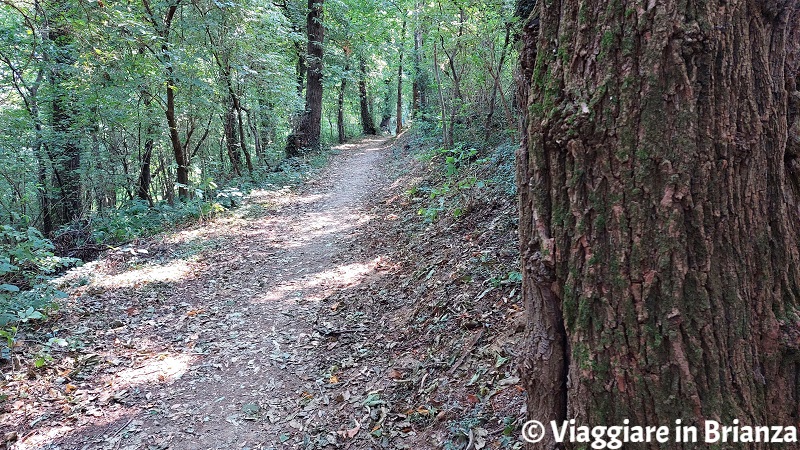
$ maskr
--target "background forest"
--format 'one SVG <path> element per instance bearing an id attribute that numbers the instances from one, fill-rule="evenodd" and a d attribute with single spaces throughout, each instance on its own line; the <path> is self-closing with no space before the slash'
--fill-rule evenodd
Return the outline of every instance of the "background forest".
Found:
<path id="1" fill-rule="evenodd" d="M 517 123 L 514 100 L 514 1 L 372 1 L 352 0 L 257 2 L 246 0 L 25 1 L 3 0 L 0 9 L 0 210 L 2 220 L 0 262 L 3 293 L 0 326 L 39 317 L 56 292 L 42 283 L 44 276 L 78 259 L 91 260 L 103 249 L 235 205 L 243 193 L 255 187 L 280 187 L 298 181 L 309 168 L 321 165 L 326 147 L 362 134 L 397 133 L 412 123 L 453 161 L 469 158 L 477 151 L 515 138 Z"/>

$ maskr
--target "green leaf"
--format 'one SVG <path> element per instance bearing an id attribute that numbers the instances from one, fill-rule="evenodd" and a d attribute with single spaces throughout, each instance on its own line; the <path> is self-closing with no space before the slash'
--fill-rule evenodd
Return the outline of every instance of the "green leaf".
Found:
<path id="1" fill-rule="evenodd" d="M 0 286 L 0 290 L 3 290 L 9 292 L 18 292 L 20 291 L 19 287 L 16 286 L 11 284 L 1 284 Z"/>

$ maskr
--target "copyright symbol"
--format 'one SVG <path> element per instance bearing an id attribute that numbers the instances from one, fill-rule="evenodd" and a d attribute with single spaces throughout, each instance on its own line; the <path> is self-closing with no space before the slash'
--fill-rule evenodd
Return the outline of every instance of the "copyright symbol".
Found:
<path id="1" fill-rule="evenodd" d="M 522 427 L 522 437 L 526 442 L 531 443 L 537 443 L 543 439 L 545 434 L 545 430 L 544 426 L 541 422 L 534 420 L 529 420 L 524 423 Z"/>

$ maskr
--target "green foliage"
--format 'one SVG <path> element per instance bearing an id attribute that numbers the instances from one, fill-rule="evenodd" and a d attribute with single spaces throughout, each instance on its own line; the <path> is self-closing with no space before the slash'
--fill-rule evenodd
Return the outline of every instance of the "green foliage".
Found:
<path id="1" fill-rule="evenodd" d="M 4 339 L 5 349 L 1 352 L 7 356 L 14 343 L 19 325 L 31 321 L 45 318 L 48 312 L 55 308 L 54 299 L 67 296 L 48 282 L 50 276 L 58 270 L 78 262 L 75 258 L 56 257 L 53 253 L 53 243 L 42 236 L 40 232 L 32 228 L 22 231 L 5 225 L 0 227 L 0 337 Z"/>
<path id="2" fill-rule="evenodd" d="M 494 287 L 497 287 L 505 285 L 519 285 L 522 281 L 522 276 L 520 272 L 516 271 L 512 271 L 507 274 L 505 278 L 501 278 L 497 277 L 489 279 L 489 283 Z"/>
<path id="3" fill-rule="evenodd" d="M 209 177 L 205 178 L 194 191 L 194 197 L 190 200 L 172 205 L 163 201 L 157 203 L 151 208 L 145 200 L 135 200 L 124 203 L 115 209 L 108 210 L 94 218 L 92 224 L 92 237 L 95 243 L 110 245 L 127 242 L 139 238 L 153 235 L 177 226 L 195 221 L 208 219 L 224 211 L 241 206 L 247 193 L 256 188 L 275 189 L 299 184 L 324 165 L 327 160 L 327 152 L 320 152 L 303 157 L 283 161 L 277 170 L 260 170 L 255 172 L 253 176 L 230 180 L 226 186 L 220 187 Z"/>
<path id="4" fill-rule="evenodd" d="M 448 149 L 441 149 L 439 152 L 445 156 L 445 172 L 447 176 L 452 176 L 456 175 L 461 167 L 478 153 L 478 150 L 472 147 L 466 147 L 463 143 L 459 143 L 452 148 Z"/>
<path id="5" fill-rule="evenodd" d="M 117 209 L 106 212 L 104 215 L 96 217 L 93 224 L 93 238 L 95 242 L 103 244 L 114 244 L 127 242 L 140 237 L 153 235 L 171 227 L 197 220 L 211 217 L 225 209 L 220 203 L 205 201 L 200 197 L 195 199 L 170 205 L 165 202 L 161 202 L 150 208 L 146 202 L 141 200 L 135 200 Z"/>
<path id="6" fill-rule="evenodd" d="M 515 152 L 517 147 L 517 143 L 511 140 L 507 140 L 498 146 L 487 158 L 489 164 L 496 168 L 492 181 L 502 187 L 506 194 L 513 196 L 517 194 L 516 177 Z"/>
<path id="7" fill-rule="evenodd" d="M 75 258 L 68 258 L 58 257 L 53 254 L 54 247 L 51 241 L 43 237 L 41 233 L 33 227 L 22 231 L 7 225 L 1 225 L 0 230 L 0 279 L 3 283 L 0 288 L 8 292 L 16 292 L 22 289 L 28 289 L 39 283 L 43 278 L 62 268 L 77 262 Z"/>

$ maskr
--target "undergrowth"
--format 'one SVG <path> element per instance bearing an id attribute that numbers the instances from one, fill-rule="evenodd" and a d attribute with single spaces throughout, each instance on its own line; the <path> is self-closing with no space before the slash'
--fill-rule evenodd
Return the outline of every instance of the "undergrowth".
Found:
<path id="1" fill-rule="evenodd" d="M 51 276 L 64 267 L 77 263 L 77 259 L 60 257 L 54 254 L 54 244 L 33 227 L 23 231 L 15 229 L 7 225 L 2 225 L 0 232 L 0 359 L 11 359 L 20 326 L 31 321 L 45 318 L 47 314 L 56 308 L 56 299 L 66 297 L 66 294 L 56 289 L 49 281 Z"/>
<path id="2" fill-rule="evenodd" d="M 412 129 L 411 144 L 416 150 L 416 158 L 436 166 L 439 177 L 434 183 L 412 186 L 406 193 L 409 198 L 424 203 L 418 212 L 427 222 L 434 222 L 446 216 L 458 220 L 470 211 L 478 190 L 489 189 L 495 190 L 497 195 L 515 196 L 516 192 L 514 156 L 515 146 L 510 140 L 506 140 L 497 145 L 492 146 L 457 142 L 450 148 L 443 148 L 439 140 L 432 136 L 431 124 L 424 122 Z"/>

